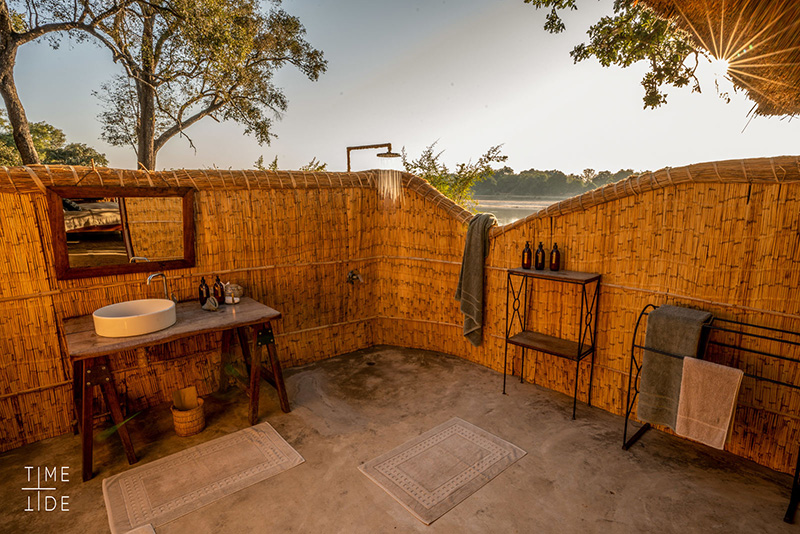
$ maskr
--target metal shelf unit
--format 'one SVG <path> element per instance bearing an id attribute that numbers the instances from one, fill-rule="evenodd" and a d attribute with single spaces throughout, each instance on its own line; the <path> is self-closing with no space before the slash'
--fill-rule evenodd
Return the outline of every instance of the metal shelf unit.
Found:
<path id="1" fill-rule="evenodd" d="M 508 344 L 522 347 L 522 355 L 519 381 L 523 382 L 526 350 L 533 350 L 561 357 L 576 362 L 576 371 L 572 418 L 575 419 L 578 383 L 581 361 L 590 356 L 588 402 L 591 407 L 591 396 L 594 360 L 596 345 L 596 322 L 599 299 L 600 274 L 569 271 L 541 271 L 516 268 L 507 270 L 506 320 L 504 363 L 503 394 L 506 394 L 506 386 L 508 355 Z M 529 280 L 545 280 L 577 285 L 581 286 L 581 301 L 579 329 L 577 341 L 552 336 L 528 329 L 528 310 Z M 514 331 L 514 324 L 518 324 L 518 330 Z"/>

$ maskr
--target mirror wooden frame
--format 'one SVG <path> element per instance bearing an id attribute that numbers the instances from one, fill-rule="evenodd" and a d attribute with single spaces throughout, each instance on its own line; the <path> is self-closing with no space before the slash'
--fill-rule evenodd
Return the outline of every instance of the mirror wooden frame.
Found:
<path id="1" fill-rule="evenodd" d="M 195 259 L 194 189 L 190 187 L 112 187 L 92 186 L 86 187 L 70 186 L 47 187 L 48 216 L 52 234 L 52 248 L 54 256 L 56 275 L 57 279 L 70 279 L 143 272 L 153 272 L 174 269 L 195 267 Z M 85 267 L 70 267 L 66 236 L 62 198 L 120 197 L 182 197 L 183 233 L 183 259 Z"/>

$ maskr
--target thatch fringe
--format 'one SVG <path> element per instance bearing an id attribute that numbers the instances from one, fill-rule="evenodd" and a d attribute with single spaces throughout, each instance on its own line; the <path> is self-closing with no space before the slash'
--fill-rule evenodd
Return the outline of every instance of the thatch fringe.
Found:
<path id="1" fill-rule="evenodd" d="M 374 171 L 344 173 L 325 172 L 239 170 L 186 170 L 152 171 L 57 165 L 30 165 L 23 167 L 2 167 L 0 174 L 5 175 L 5 180 L 0 181 L 0 192 L 33 193 L 42 192 L 45 186 L 106 186 L 139 187 L 192 187 L 200 191 L 267 189 L 310 189 L 356 187 L 376 187 Z"/>
<path id="2" fill-rule="evenodd" d="M 797 26 L 800 15 L 800 3 L 794 0 L 656 0 L 642 0 L 661 17 L 672 19 L 678 26 L 689 34 L 698 47 L 705 48 L 711 56 L 728 61 L 727 77 L 741 90 L 745 91 L 757 105 L 754 113 L 764 115 L 797 115 L 800 111 L 800 38 Z"/>

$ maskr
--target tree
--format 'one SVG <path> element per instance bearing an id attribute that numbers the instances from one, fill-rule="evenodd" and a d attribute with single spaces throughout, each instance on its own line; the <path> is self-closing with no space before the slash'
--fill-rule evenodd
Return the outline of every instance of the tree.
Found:
<path id="1" fill-rule="evenodd" d="M 92 32 L 124 67 L 127 76 L 120 76 L 103 86 L 100 96 L 106 107 L 100 117 L 103 124 L 103 138 L 113 145 L 132 145 L 136 151 L 139 163 L 149 169 L 155 168 L 157 152 L 174 136 L 183 136 L 192 144 L 186 132 L 189 127 L 206 117 L 235 121 L 245 126 L 245 133 L 254 135 L 259 142 L 269 144 L 273 117 L 278 118 L 287 107 L 287 100 L 282 91 L 272 83 L 273 73 L 286 64 L 294 65 L 311 80 L 316 80 L 327 67 L 321 51 L 314 49 L 304 38 L 305 30 L 300 21 L 277 7 L 280 0 L 272 0 L 269 13 L 262 13 L 256 0 L 133 0 L 114 18 L 96 26 Z"/>
<path id="2" fill-rule="evenodd" d="M 315 172 L 324 172 L 327 168 L 327 164 L 317 160 L 314 156 L 309 163 L 299 168 L 300 171 Z M 256 161 L 254 165 L 256 169 L 264 171 L 278 171 L 278 155 L 273 159 L 268 166 L 264 166 L 264 159 L 262 154 Z"/>
<path id="3" fill-rule="evenodd" d="M 96 164 L 102 166 L 108 166 L 108 161 L 105 155 L 98 152 L 93 148 L 83 143 L 74 143 L 66 144 L 66 137 L 63 131 L 45 122 L 29 123 L 29 128 L 33 146 L 43 163 L 73 165 L 89 165 Z M 11 166 L 22 165 L 23 161 L 20 154 L 15 148 L 13 133 L 9 121 L 0 113 L 0 165 Z"/>
<path id="4" fill-rule="evenodd" d="M 671 20 L 662 19 L 652 10 L 636 0 L 614 0 L 614 16 L 603 17 L 588 30 L 589 42 L 577 45 L 570 53 L 576 63 L 595 56 L 604 67 L 612 65 L 627 67 L 639 61 L 649 61 L 649 69 L 641 82 L 645 90 L 644 108 L 655 108 L 667 102 L 662 87 L 666 85 L 681 87 L 692 84 L 692 91 L 700 92 L 700 84 L 695 74 L 701 55 L 709 60 L 708 54 L 696 44 L 688 33 L 681 29 Z M 523 0 L 537 8 L 551 8 L 543 28 L 553 34 L 565 31 L 565 26 L 557 10 L 577 10 L 577 0 Z"/>
<path id="5" fill-rule="evenodd" d="M 468 205 L 472 204 L 472 189 L 475 184 L 491 178 L 495 171 L 491 167 L 490 163 L 498 163 L 507 161 L 507 156 L 500 154 L 502 144 L 490 148 L 474 163 L 470 160 L 469 162 L 456 164 L 455 171 L 451 172 L 440 159 L 444 151 L 434 152 L 436 141 L 425 148 L 418 159 L 410 160 L 405 151 L 405 147 L 401 150 L 402 163 L 406 171 L 425 179 L 433 186 L 456 203 Z"/>
<path id="6" fill-rule="evenodd" d="M 608 171 L 595 172 L 591 169 L 584 170 L 580 175 L 566 174 L 557 170 L 548 170 L 544 171 L 531 169 L 516 174 L 506 167 L 495 173 L 492 178 L 479 183 L 474 186 L 472 192 L 478 198 L 495 197 L 536 198 L 568 197 L 583 193 L 595 188 L 624 179 L 635 173 L 631 169 L 621 170 L 613 174 Z"/>
<path id="7" fill-rule="evenodd" d="M 124 7 L 128 0 L 24 0 L 11 0 L 11 6 L 20 6 L 21 11 L 13 11 L 6 0 L 0 0 L 0 93 L 3 97 L 11 126 L 11 134 L 21 160 L 24 164 L 35 164 L 40 162 L 29 126 L 28 120 L 17 90 L 13 74 L 18 50 L 22 45 L 44 36 L 51 37 L 51 46 L 58 47 L 58 33 L 89 29 L 101 20 L 111 17 Z"/>
<path id="8" fill-rule="evenodd" d="M 81 165 L 90 166 L 94 164 L 101 166 L 108 166 L 108 161 L 105 155 L 96 151 L 95 149 L 83 143 L 71 143 L 62 147 L 53 149 L 49 152 L 44 160 L 45 163 L 67 165 Z"/>
<path id="9" fill-rule="evenodd" d="M 581 180 L 585 183 L 592 183 L 598 175 L 598 174 L 594 169 L 588 168 L 584 169 L 580 176 Z"/>

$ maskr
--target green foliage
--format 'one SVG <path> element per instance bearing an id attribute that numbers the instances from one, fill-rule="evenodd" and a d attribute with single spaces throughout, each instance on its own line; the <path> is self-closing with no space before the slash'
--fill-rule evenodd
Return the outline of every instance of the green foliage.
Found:
<path id="1" fill-rule="evenodd" d="M 491 164 L 507 161 L 507 156 L 501 154 L 502 145 L 493 146 L 486 151 L 476 162 L 458 163 L 454 171 L 450 171 L 440 158 L 444 151 L 435 152 L 436 141 L 426 147 L 417 160 L 410 160 L 403 146 L 401 153 L 403 166 L 407 172 L 414 174 L 424 179 L 450 199 L 457 203 L 468 206 L 472 206 L 472 189 L 474 185 L 490 178 L 495 171 L 491 168 Z"/>
<path id="2" fill-rule="evenodd" d="M 627 67 L 639 61 L 648 61 L 649 69 L 641 82 L 645 90 L 644 108 L 655 108 L 666 103 L 666 95 L 661 88 L 665 86 L 683 87 L 692 83 L 692 90 L 700 93 L 700 85 L 695 75 L 700 55 L 708 57 L 706 53 L 696 45 L 689 34 L 677 27 L 673 21 L 662 19 L 642 3 L 631 0 L 614 0 L 614 16 L 604 16 L 588 30 L 589 41 L 576 46 L 570 53 L 576 63 L 594 56 L 605 67 L 612 65 Z M 565 26 L 558 13 L 560 9 L 577 9 L 576 0 L 523 0 L 537 8 L 551 8 L 544 27 L 548 32 L 557 33 L 563 31 Z"/>
<path id="3" fill-rule="evenodd" d="M 477 197 L 568 197 L 577 195 L 598 187 L 624 179 L 635 173 L 631 169 L 621 170 L 613 174 L 608 171 L 597 172 L 592 169 L 586 169 L 579 175 L 569 175 L 557 170 L 550 170 L 544 171 L 532 169 L 517 173 L 507 166 L 495 172 L 491 179 L 477 184 L 473 187 L 472 193 Z"/>
<path id="4" fill-rule="evenodd" d="M 21 157 L 20 159 L 19 153 L 14 146 L 10 146 L 1 141 L 0 142 L 0 166 L 17 166 L 22 164 Z"/>
<path id="5" fill-rule="evenodd" d="M 317 160 L 314 156 L 311 161 L 307 164 L 300 167 L 299 171 L 316 172 L 324 172 L 327 168 L 327 164 Z"/>
<path id="6" fill-rule="evenodd" d="M 300 171 L 315 172 L 324 172 L 327 168 L 327 163 L 320 162 L 314 156 L 309 163 L 299 168 Z M 278 155 L 273 159 L 268 166 L 264 166 L 264 158 L 262 154 L 256 161 L 254 165 L 256 169 L 264 171 L 278 171 Z"/>
<path id="7" fill-rule="evenodd" d="M 10 10 L 9 14 L 10 18 L 11 30 L 17 33 L 21 33 L 25 32 L 28 28 L 24 15 L 22 13 Z"/>
<path id="8" fill-rule="evenodd" d="M 105 155 L 96 151 L 95 149 L 83 143 L 70 143 L 63 147 L 54 149 L 46 153 L 44 162 L 52 164 L 77 165 L 91 166 L 93 163 L 98 166 L 108 166 L 108 161 Z"/>
<path id="9" fill-rule="evenodd" d="M 238 122 L 261 143 L 268 143 L 274 135 L 271 123 L 287 109 L 287 100 L 281 89 L 273 83 L 274 74 L 284 65 L 293 65 L 311 80 L 316 80 L 327 67 L 321 51 L 314 49 L 305 39 L 305 30 L 299 20 L 278 7 L 279 2 L 274 0 L 268 13 L 261 12 L 258 0 L 139 0 L 131 3 L 118 18 L 100 25 L 98 36 L 126 69 L 126 75 L 105 84 L 98 95 L 104 104 L 104 110 L 99 117 L 103 125 L 103 138 L 113 145 L 130 145 L 139 151 L 150 143 L 155 154 L 171 138 L 178 135 L 188 138 L 186 129 L 199 120 L 209 116 L 219 121 L 229 120 Z"/>
<path id="10" fill-rule="evenodd" d="M 92 160 L 98 166 L 108 166 L 108 161 L 105 155 L 82 143 L 74 143 L 66 144 L 66 137 L 63 131 L 46 122 L 38 122 L 29 124 L 34 146 L 41 158 L 42 163 L 49 164 L 82 165 L 92 165 Z M 15 166 L 22 165 L 22 160 L 15 146 L 10 125 L 4 114 L 0 112 L 0 165 L 9 166 Z"/>
<path id="11" fill-rule="evenodd" d="M 18 51 L 21 46 L 35 40 L 47 40 L 53 48 L 58 48 L 62 36 L 67 35 L 79 41 L 94 32 L 99 20 L 113 18 L 133 0 L 0 0 L 0 93 L 13 128 L 16 151 L 21 161 L 27 164 L 37 164 L 43 161 L 35 148 L 31 131 L 13 77 L 13 73 Z M 16 158 L 8 150 L 2 149 L 4 161 Z"/>
<path id="12" fill-rule="evenodd" d="M 60 147 L 63 147 L 66 142 L 66 137 L 63 131 L 45 122 L 37 122 L 35 123 L 30 123 L 30 129 L 37 152 L 42 156 L 43 162 L 46 158 L 46 155 L 51 151 Z"/>

